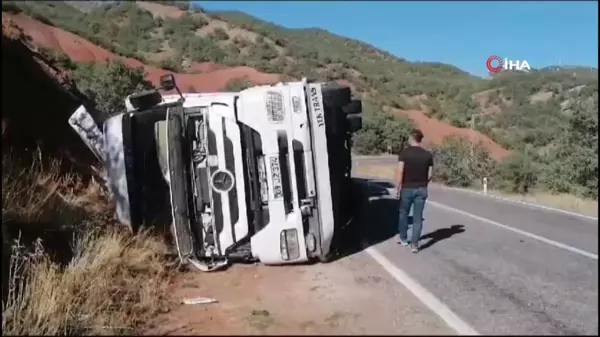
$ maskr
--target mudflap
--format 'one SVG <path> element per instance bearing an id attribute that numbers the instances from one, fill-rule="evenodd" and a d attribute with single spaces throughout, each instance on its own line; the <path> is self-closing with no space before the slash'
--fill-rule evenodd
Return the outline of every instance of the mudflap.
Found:
<path id="1" fill-rule="evenodd" d="M 193 236 L 190 225 L 190 219 L 187 198 L 187 190 L 182 145 L 182 107 L 170 107 L 167 111 L 166 121 L 164 122 L 166 130 L 167 148 L 167 165 L 169 181 L 170 197 L 172 213 L 172 231 L 180 260 L 182 264 L 187 264 L 190 258 L 194 258 L 194 243 Z"/>

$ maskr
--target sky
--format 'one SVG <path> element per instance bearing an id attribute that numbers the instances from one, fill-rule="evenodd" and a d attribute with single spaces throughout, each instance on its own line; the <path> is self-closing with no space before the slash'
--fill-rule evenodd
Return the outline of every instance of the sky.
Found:
<path id="1" fill-rule="evenodd" d="M 452 64 L 475 75 L 484 76 L 488 73 L 485 62 L 492 54 L 511 60 L 527 61 L 532 68 L 541 68 L 551 65 L 577 65 L 598 67 L 598 1 L 508 1 L 504 2 L 466 1 L 299 1 L 195 1 L 206 10 L 238 10 L 262 19 L 290 28 L 305 28 L 314 27 L 323 28 L 333 33 L 363 41 L 410 61 L 428 61 Z"/>

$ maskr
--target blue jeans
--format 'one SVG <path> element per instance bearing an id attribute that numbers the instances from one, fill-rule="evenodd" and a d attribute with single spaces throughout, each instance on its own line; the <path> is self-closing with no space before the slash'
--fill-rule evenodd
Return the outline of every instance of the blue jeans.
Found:
<path id="1" fill-rule="evenodd" d="M 399 224 L 399 232 L 400 240 L 407 242 L 408 221 L 409 213 L 412 206 L 413 208 L 413 215 L 412 236 L 410 239 L 411 245 L 418 245 L 422 230 L 423 212 L 426 200 L 428 196 L 428 192 L 426 187 L 422 187 L 418 188 L 405 188 L 400 191 Z"/>

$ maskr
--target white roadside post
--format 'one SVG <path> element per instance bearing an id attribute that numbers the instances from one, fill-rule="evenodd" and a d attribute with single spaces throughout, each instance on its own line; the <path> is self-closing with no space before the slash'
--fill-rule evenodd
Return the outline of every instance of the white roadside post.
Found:
<path id="1" fill-rule="evenodd" d="M 483 193 L 486 194 L 487 194 L 487 184 L 488 180 L 487 177 L 484 177 L 483 180 Z"/>

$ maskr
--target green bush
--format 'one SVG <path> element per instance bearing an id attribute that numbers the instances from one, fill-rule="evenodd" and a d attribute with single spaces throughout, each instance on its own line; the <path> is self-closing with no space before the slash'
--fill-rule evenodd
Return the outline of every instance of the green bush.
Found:
<path id="1" fill-rule="evenodd" d="M 491 157 L 488 151 L 482 145 L 476 145 L 461 137 L 453 136 L 445 139 L 442 144 L 433 148 L 434 160 L 434 180 L 451 186 L 466 187 L 472 186 L 483 179 L 483 177 L 490 177 L 495 175 L 495 162 Z M 471 148 L 473 154 L 471 156 Z"/>
<path id="2" fill-rule="evenodd" d="M 190 13 L 186 13 L 178 18 L 167 18 L 163 19 L 162 26 L 164 30 L 164 34 L 168 36 L 171 35 L 179 35 L 180 37 L 184 37 L 193 36 L 196 30 L 205 26 L 209 23 L 201 17 L 196 15 L 191 15 Z"/>
<path id="3" fill-rule="evenodd" d="M 248 88 L 254 85 L 253 83 L 245 79 L 242 79 L 236 78 L 231 80 L 226 84 L 225 89 L 226 91 L 233 92 L 238 92 Z"/>
<path id="4" fill-rule="evenodd" d="M 353 146 L 356 151 L 361 154 L 372 154 L 385 153 L 389 147 L 393 153 L 398 153 L 405 146 L 409 132 L 413 125 L 407 117 L 398 117 L 382 111 L 374 113 L 374 108 L 367 103 L 365 106 L 365 112 L 363 118 L 363 127 L 354 137 L 354 142 Z"/>
<path id="5" fill-rule="evenodd" d="M 255 44 L 251 46 L 248 53 L 253 59 L 257 59 L 258 61 L 267 60 L 271 60 L 276 58 L 280 55 L 275 48 L 271 46 L 268 42 L 264 41 Z"/>
<path id="6" fill-rule="evenodd" d="M 225 41 L 229 39 L 229 35 L 228 35 L 227 31 L 220 27 L 216 27 L 212 33 L 212 36 L 218 41 Z"/>
<path id="7" fill-rule="evenodd" d="M 228 55 L 216 42 L 208 38 L 195 36 L 181 41 L 186 43 L 188 45 L 184 48 L 177 48 L 185 50 L 185 55 L 190 57 L 194 62 L 211 62 L 220 63 L 225 61 Z"/>
<path id="8" fill-rule="evenodd" d="M 535 164 L 535 160 L 532 155 L 524 153 L 515 153 L 510 156 L 499 163 L 495 176 L 492 181 L 494 186 L 513 193 L 518 193 L 525 194 L 531 191 L 537 184 L 540 171 L 538 167 Z"/>
<path id="9" fill-rule="evenodd" d="M 596 199 L 598 198 L 598 96 L 597 92 L 587 99 L 575 102 L 571 116 L 558 137 L 557 148 L 552 157 L 549 166 L 546 170 L 545 181 L 549 189 L 558 192 L 571 193 Z"/>
<path id="10" fill-rule="evenodd" d="M 40 47 L 38 48 L 40 55 L 41 55 L 49 60 L 50 62 L 55 64 L 62 68 L 62 69 L 71 70 L 75 69 L 77 65 L 73 62 L 71 60 L 68 56 L 61 52 L 48 48 Z"/>
<path id="11" fill-rule="evenodd" d="M 233 42 L 237 47 L 242 48 L 247 47 L 251 45 L 251 42 L 243 37 L 237 36 L 235 38 L 234 36 Z"/>
<path id="12" fill-rule="evenodd" d="M 141 69 L 134 69 L 130 68 L 118 61 L 113 61 L 106 64 L 80 64 L 72 72 L 72 76 L 78 89 L 89 98 L 93 106 L 105 119 L 115 114 L 120 113 L 125 111 L 124 99 L 127 95 L 152 88 L 152 85 L 145 78 L 145 72 Z"/>
<path id="13" fill-rule="evenodd" d="M 182 62 L 181 57 L 173 57 L 175 58 L 171 58 L 163 60 L 158 63 L 158 67 L 162 69 L 178 73 L 179 72 L 181 72 L 182 66 Z"/>
<path id="14" fill-rule="evenodd" d="M 18 7 L 18 6 L 7 1 L 3 1 L 2 4 L 2 12 L 5 12 L 13 14 L 18 14 L 22 12 L 22 9 Z"/>

